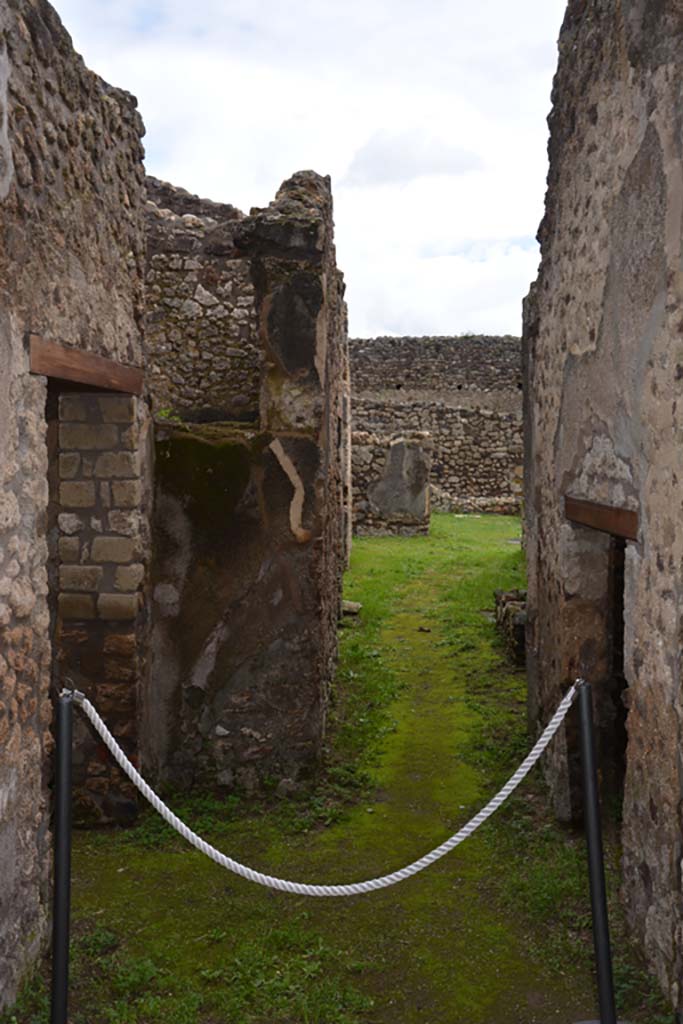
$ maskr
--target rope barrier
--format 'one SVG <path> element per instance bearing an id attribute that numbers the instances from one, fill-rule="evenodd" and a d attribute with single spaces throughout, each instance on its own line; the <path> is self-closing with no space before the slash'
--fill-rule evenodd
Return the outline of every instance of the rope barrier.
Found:
<path id="1" fill-rule="evenodd" d="M 62 696 L 71 696 L 88 718 L 123 771 L 164 820 L 189 843 L 220 866 L 252 882 L 277 890 L 295 894 L 316 897 L 335 897 L 360 895 L 394 885 L 418 873 L 448 853 L 470 836 L 502 805 L 523 780 L 540 758 L 563 722 L 576 696 L 576 686 L 571 686 L 540 738 L 515 773 L 489 803 L 463 827 L 443 843 L 418 860 L 395 872 L 359 883 L 328 885 L 299 883 L 274 877 L 255 870 L 238 862 L 219 851 L 196 834 L 175 815 L 145 781 L 126 756 L 89 700 L 79 691 L 63 691 Z"/>

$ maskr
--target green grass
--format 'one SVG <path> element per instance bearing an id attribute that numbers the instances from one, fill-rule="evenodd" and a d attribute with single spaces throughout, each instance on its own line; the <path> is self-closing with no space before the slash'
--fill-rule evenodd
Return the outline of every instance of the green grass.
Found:
<path id="1" fill-rule="evenodd" d="M 503 810 L 471 839 L 427 871 L 393 889 L 350 900 L 312 900 L 271 893 L 225 873 L 187 847 L 150 812 L 128 832 L 80 833 L 74 846 L 73 1024 L 442 1024 L 532 1024 L 554 1020 L 570 1023 L 596 1016 L 583 840 L 555 825 L 537 772 Z M 524 584 L 516 520 L 502 517 L 463 518 L 439 515 L 429 537 L 356 540 L 345 595 L 363 604 L 359 618 L 346 620 L 340 632 L 341 656 L 333 696 L 325 764 L 313 789 L 295 800 L 219 801 L 204 795 L 172 796 L 171 803 L 191 825 L 238 859 L 286 877 L 315 882 L 356 880 L 392 870 L 421 855 L 464 823 L 504 781 L 526 753 L 524 676 L 510 664 L 485 610 L 491 609 L 493 589 Z M 626 937 L 616 898 L 618 849 L 610 848 L 610 880 L 616 955 L 615 976 L 622 1012 L 635 1024 L 670 1022 Z M 38 976 L 3 1023 L 45 1021 L 44 983 Z"/>

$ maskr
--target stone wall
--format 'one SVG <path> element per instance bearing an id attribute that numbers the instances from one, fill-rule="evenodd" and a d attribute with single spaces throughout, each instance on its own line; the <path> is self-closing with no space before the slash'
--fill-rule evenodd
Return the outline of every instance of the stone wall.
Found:
<path id="1" fill-rule="evenodd" d="M 350 341 L 354 430 L 392 437 L 426 431 L 433 437 L 432 480 L 432 507 L 450 511 L 518 513 L 522 486 L 521 360 L 519 339 L 467 336 L 456 338 L 382 338 Z M 362 489 L 360 480 L 353 486 Z"/>
<path id="2" fill-rule="evenodd" d="M 683 907 L 680 866 L 683 853 L 683 704 L 681 696 L 681 631 L 683 624 L 683 432 L 680 412 L 683 375 L 683 287 L 682 264 L 683 156 L 680 127 L 683 114 L 683 10 L 675 0 L 587 3 L 570 0 L 561 35 L 559 67 L 554 86 L 546 212 L 540 230 L 542 265 L 525 307 L 524 344 L 527 382 L 526 475 L 530 697 L 530 713 L 534 730 L 546 721 L 570 680 L 583 673 L 594 683 L 605 771 L 615 730 L 627 711 L 622 840 L 625 896 L 630 922 L 664 988 L 680 1011 L 683 1006 Z M 626 545 L 623 596 L 615 600 L 615 557 L 619 547 L 608 536 L 565 520 L 563 495 L 637 511 L 639 539 Z M 563 744 L 557 744 L 547 766 L 559 812 L 570 817 L 579 802 Z M 626 688 L 614 686 L 616 657 L 620 662 Z"/>
<path id="3" fill-rule="evenodd" d="M 249 262 L 235 246 L 235 233 L 245 216 L 233 207 L 200 199 L 149 176 L 147 182 L 148 306 L 146 339 L 150 366 L 150 382 L 157 413 L 176 414 L 191 420 L 258 421 L 261 361 L 254 293 Z"/>
<path id="4" fill-rule="evenodd" d="M 272 205 L 246 218 L 232 210 L 223 225 L 211 204 L 167 187 L 163 199 L 173 210 L 150 209 L 151 330 L 158 339 L 178 332 L 176 346 L 194 346 L 196 360 L 228 364 L 220 373 L 227 386 L 223 398 L 210 385 L 190 403 L 174 375 L 182 364 L 182 347 L 163 352 L 161 374 L 151 373 L 157 407 L 167 405 L 182 422 L 158 421 L 154 542 L 153 661 L 148 754 L 158 779 L 182 786 L 200 782 L 224 789 L 256 789 L 264 777 L 293 780 L 305 774 L 317 759 L 323 735 L 327 692 L 334 664 L 344 559 L 344 475 L 346 320 L 341 274 L 336 270 L 329 180 L 305 171 L 285 182 Z M 199 288 L 223 301 L 237 281 L 245 302 L 237 336 L 229 317 L 221 320 L 223 334 L 195 306 L 213 309 Z M 182 262 L 161 274 L 180 237 L 187 239 Z M 240 373 L 249 365 L 248 404 L 238 406 Z"/>
<path id="5" fill-rule="evenodd" d="M 127 363 L 142 365 L 141 333 L 143 266 L 141 122 L 131 97 L 106 85 L 84 67 L 53 9 L 43 0 L 9 0 L 0 6 L 0 875 L 0 1008 L 12 1000 L 21 978 L 46 937 L 48 915 L 49 845 L 47 790 L 49 767 L 51 707 L 49 696 L 51 655 L 47 528 L 48 498 L 47 379 L 30 374 L 26 340 L 30 332 Z"/>
<path id="6" fill-rule="evenodd" d="M 352 436 L 353 502 L 353 518 L 354 530 L 357 535 L 416 535 L 428 533 L 430 520 L 430 474 L 432 458 L 432 446 L 430 436 L 423 433 L 412 436 L 394 438 L 355 431 Z"/>

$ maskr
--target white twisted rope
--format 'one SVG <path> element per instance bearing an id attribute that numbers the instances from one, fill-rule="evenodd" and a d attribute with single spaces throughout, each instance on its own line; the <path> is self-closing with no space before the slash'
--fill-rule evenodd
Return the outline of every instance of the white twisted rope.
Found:
<path id="1" fill-rule="evenodd" d="M 331 885 L 314 885 L 289 881 L 267 875 L 241 864 L 217 850 L 186 826 L 165 804 L 144 780 L 123 752 L 90 702 L 79 691 L 63 691 L 63 696 L 72 696 L 82 709 L 124 772 L 165 821 L 193 846 L 216 863 L 248 880 L 270 888 L 295 894 L 318 897 L 354 896 L 391 886 L 418 873 L 452 850 L 475 832 L 505 801 L 519 785 L 542 755 L 562 723 L 575 697 L 576 687 L 571 686 L 545 730 L 527 757 L 510 779 L 485 807 L 463 827 L 443 843 L 418 860 L 393 873 L 358 883 Z"/>

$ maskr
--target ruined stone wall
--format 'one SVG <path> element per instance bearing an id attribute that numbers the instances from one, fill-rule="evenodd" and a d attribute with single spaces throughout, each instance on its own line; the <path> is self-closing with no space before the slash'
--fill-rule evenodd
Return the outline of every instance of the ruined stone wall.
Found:
<path id="1" fill-rule="evenodd" d="M 0 6 L 0 875 L 0 1008 L 13 1000 L 20 980 L 46 937 L 48 913 L 49 843 L 47 795 L 51 712 L 49 694 L 51 653 L 47 528 L 48 497 L 47 380 L 30 374 L 26 343 L 29 332 L 140 366 L 143 269 L 141 123 L 131 96 L 109 87 L 84 67 L 53 9 L 43 0 L 8 0 Z"/>
<path id="2" fill-rule="evenodd" d="M 550 167 L 545 216 L 540 229 L 542 265 L 525 307 L 527 548 L 529 569 L 528 644 L 531 719 L 535 729 L 545 722 L 571 679 L 583 673 L 594 683 L 604 751 L 618 709 L 611 686 L 609 537 L 565 520 L 563 495 L 630 509 L 639 513 L 639 538 L 626 549 L 624 666 L 627 686 L 621 701 L 628 707 L 625 792 L 623 810 L 624 892 L 630 920 L 663 987 L 680 1010 L 683 999 L 683 919 L 680 864 L 683 853 L 683 704 L 681 698 L 681 628 L 683 624 L 683 432 L 681 410 L 683 379 L 683 285 L 682 264 L 683 152 L 681 141 L 683 66 L 683 10 L 677 1 L 571 0 L 564 21 L 550 123 Z M 566 771 L 566 749 L 557 743 L 547 765 L 559 812 L 568 817 L 575 808 L 575 794 Z"/>
<path id="3" fill-rule="evenodd" d="M 176 415 L 193 420 L 258 421 L 261 352 L 258 339 L 254 290 L 248 260 L 236 249 L 234 235 L 245 215 L 231 206 L 203 200 L 148 176 L 147 180 L 148 306 L 146 341 L 149 354 L 151 384 L 157 414 Z"/>
<path id="4" fill-rule="evenodd" d="M 150 280 L 158 282 L 159 252 L 167 252 L 163 231 L 189 238 L 180 277 L 195 303 L 198 286 L 221 296 L 224 282 L 239 281 L 250 302 L 248 344 L 254 346 L 248 400 L 255 422 L 236 422 L 234 403 L 216 401 L 209 387 L 200 406 L 171 401 L 185 422 L 158 424 L 154 550 L 152 716 L 148 725 L 149 753 L 158 778 L 182 786 L 200 782 L 225 789 L 258 787 L 264 777 L 295 780 L 315 763 L 322 741 L 328 687 L 334 663 L 344 557 L 344 473 L 346 318 L 341 275 L 336 270 L 329 180 L 305 171 L 284 183 L 272 205 L 247 217 L 233 216 L 221 227 L 230 238 L 230 257 L 207 242 L 218 229 L 201 219 L 209 204 L 182 194 L 183 208 L 167 214 L 151 210 Z M 205 338 L 209 356 L 227 360 L 224 379 L 232 386 L 232 358 L 239 373 L 242 366 L 227 317 L 223 341 L 211 326 Z M 161 294 L 148 311 L 158 337 L 179 329 L 176 310 Z M 201 360 L 206 320 L 192 316 L 184 322 Z M 150 377 L 162 397 L 175 369 L 170 358 L 167 373 Z M 222 421 L 206 413 L 223 409 Z M 176 204 L 168 190 L 166 202 Z"/>
<path id="5" fill-rule="evenodd" d="M 434 447 L 432 466 L 432 507 L 453 511 L 513 513 L 519 511 L 522 485 L 521 357 L 519 339 L 467 336 L 456 338 L 382 338 L 350 341 L 353 430 L 391 437 L 425 431 L 432 436 Z M 353 484 L 357 491 L 363 486 L 360 480 Z"/>
<path id="6" fill-rule="evenodd" d="M 354 530 L 357 535 L 423 535 L 429 533 L 430 515 L 430 475 L 432 460 L 432 444 L 428 434 L 421 433 L 405 437 L 390 437 L 355 431 L 352 436 L 352 467 L 354 484 L 353 501 L 353 518 Z"/>

